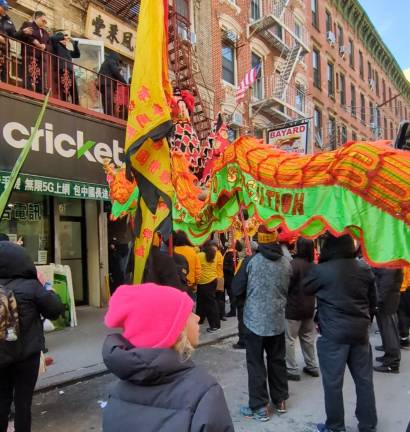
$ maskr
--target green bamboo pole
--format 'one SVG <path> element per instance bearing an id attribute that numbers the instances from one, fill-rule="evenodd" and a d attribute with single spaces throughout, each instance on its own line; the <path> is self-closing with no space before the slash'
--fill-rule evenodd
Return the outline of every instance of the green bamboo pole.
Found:
<path id="1" fill-rule="evenodd" d="M 0 221 L 2 217 L 7 205 L 21 169 L 31 149 L 32 143 L 34 139 L 43 120 L 44 115 L 48 104 L 48 100 L 50 95 L 50 90 L 44 99 L 43 105 L 32 132 L 20 154 L 15 164 L 11 173 L 10 178 L 3 192 L 0 197 Z"/>

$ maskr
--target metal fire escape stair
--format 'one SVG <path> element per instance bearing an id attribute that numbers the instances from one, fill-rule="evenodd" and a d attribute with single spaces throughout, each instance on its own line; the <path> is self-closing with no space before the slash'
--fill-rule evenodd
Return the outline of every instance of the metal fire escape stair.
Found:
<path id="1" fill-rule="evenodd" d="M 193 54 L 191 42 L 183 39 L 178 34 L 176 20 L 171 18 L 171 23 L 169 27 L 169 44 L 168 49 L 169 55 L 170 67 L 174 74 L 176 84 L 179 88 L 189 90 L 195 98 L 195 107 L 192 115 L 193 125 L 199 139 L 202 143 L 207 139 L 211 130 L 211 121 L 209 117 L 209 108 L 207 111 L 203 98 L 202 98 L 196 81 L 194 76 L 193 67 Z"/>
<path id="2" fill-rule="evenodd" d="M 274 96 L 279 99 L 283 99 L 287 88 L 291 80 L 291 78 L 298 62 L 302 51 L 302 47 L 297 43 L 289 52 L 286 58 L 285 64 L 282 69 L 277 83 L 274 90 Z"/>

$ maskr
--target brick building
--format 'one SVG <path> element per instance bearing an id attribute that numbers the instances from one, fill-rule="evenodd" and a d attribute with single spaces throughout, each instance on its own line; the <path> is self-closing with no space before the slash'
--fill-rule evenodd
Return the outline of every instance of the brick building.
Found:
<path id="1" fill-rule="evenodd" d="M 267 130 L 272 127 L 309 117 L 310 104 L 307 95 L 308 83 L 307 66 L 304 60 L 309 50 L 309 37 L 306 25 L 305 3 L 301 0 L 278 1 L 264 0 L 212 0 L 212 53 L 213 81 L 215 93 L 215 111 L 220 111 L 226 114 L 231 126 L 232 138 L 241 133 L 253 133 L 258 137 L 267 139 Z M 259 74 L 257 81 L 240 102 L 236 103 L 236 90 L 247 71 L 260 64 Z"/>
<path id="2" fill-rule="evenodd" d="M 357 0 L 306 0 L 307 22 L 311 39 L 311 53 L 308 57 L 309 89 L 313 104 L 314 145 L 315 149 L 332 149 L 350 139 L 373 139 L 378 138 L 393 139 L 401 121 L 408 118 L 410 106 L 410 85 L 397 63 Z"/>

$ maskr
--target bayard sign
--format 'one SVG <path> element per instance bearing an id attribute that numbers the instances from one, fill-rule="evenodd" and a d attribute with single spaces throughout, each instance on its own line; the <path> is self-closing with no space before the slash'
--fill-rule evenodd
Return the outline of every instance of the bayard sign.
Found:
<path id="1" fill-rule="evenodd" d="M 290 127 L 281 128 L 269 130 L 268 135 L 268 143 L 276 148 L 292 153 L 305 154 L 307 153 L 308 139 L 308 122 L 302 122 L 304 123 L 299 123 Z"/>
<path id="2" fill-rule="evenodd" d="M 123 145 L 125 138 L 125 128 L 71 112 L 63 111 L 49 106 L 46 111 L 44 120 L 33 142 L 31 150 L 23 166 L 17 190 L 55 195 L 94 199 L 107 199 L 107 185 L 105 173 L 102 165 L 105 159 L 110 159 L 117 165 L 121 165 L 123 158 Z M 3 185 L 7 175 L 12 169 L 20 153 L 34 126 L 40 108 L 37 103 L 21 99 L 12 95 L 0 94 L 0 180 Z"/>
<path id="3" fill-rule="evenodd" d="M 90 4 L 88 8 L 87 13 L 85 36 L 90 39 L 103 41 L 104 46 L 125 56 L 131 59 L 134 59 L 135 52 L 136 32 L 134 28 L 125 24 L 117 18 Z"/>

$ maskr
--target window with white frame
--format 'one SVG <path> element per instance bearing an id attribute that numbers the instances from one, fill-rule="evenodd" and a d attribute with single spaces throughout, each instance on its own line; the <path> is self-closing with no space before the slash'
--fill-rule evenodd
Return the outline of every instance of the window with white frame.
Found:
<path id="1" fill-rule="evenodd" d="M 252 94 L 253 98 L 259 100 L 263 99 L 263 80 L 262 73 L 263 65 L 263 61 L 262 57 L 257 54 L 253 52 L 252 53 L 251 58 L 252 68 L 258 67 L 258 72 L 256 80 L 253 85 L 252 88 Z"/>
<path id="2" fill-rule="evenodd" d="M 333 116 L 329 116 L 328 125 L 328 140 L 329 148 L 332 150 L 336 149 L 336 121 L 334 117 Z"/>
<path id="3" fill-rule="evenodd" d="M 236 51 L 234 46 L 232 42 L 223 39 L 222 44 L 222 72 L 223 80 L 228 83 L 235 85 L 236 83 L 236 76 L 235 59 Z"/>
<path id="4" fill-rule="evenodd" d="M 314 124 L 315 144 L 320 148 L 324 147 L 323 146 L 322 123 L 322 113 L 320 109 L 316 107 L 315 107 L 313 116 Z"/>
<path id="5" fill-rule="evenodd" d="M 301 83 L 296 83 L 295 104 L 296 109 L 301 112 L 305 112 L 306 89 L 306 87 Z"/>
<path id="6" fill-rule="evenodd" d="M 261 0 L 251 0 L 251 5 L 250 3 L 251 8 L 250 15 L 252 21 L 256 21 L 260 19 L 261 17 Z"/>

